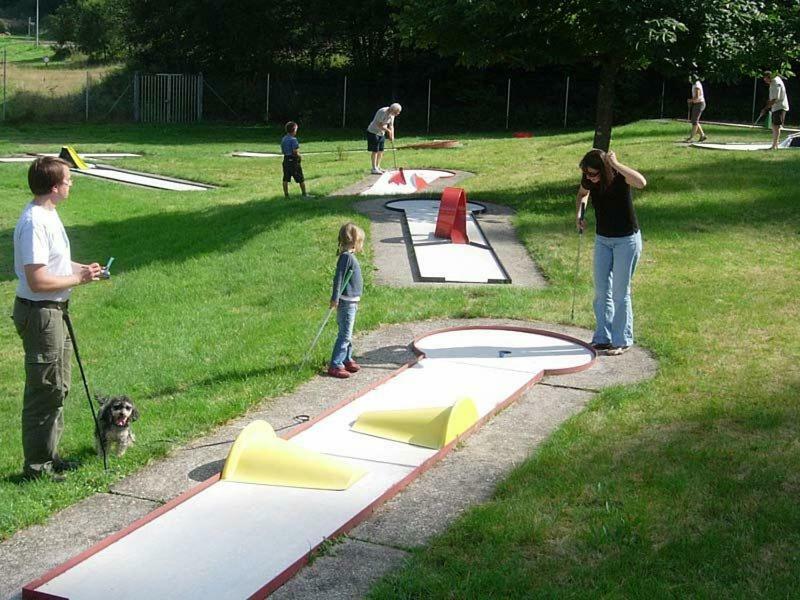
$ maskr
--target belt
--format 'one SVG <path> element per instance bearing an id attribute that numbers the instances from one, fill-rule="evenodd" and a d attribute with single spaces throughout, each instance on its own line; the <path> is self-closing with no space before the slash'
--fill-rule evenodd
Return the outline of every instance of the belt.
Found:
<path id="1" fill-rule="evenodd" d="M 16 297 L 16 300 L 22 304 L 29 306 L 40 308 L 45 308 L 56 309 L 64 311 L 68 309 L 69 301 L 38 300 L 31 300 L 24 298 Z"/>

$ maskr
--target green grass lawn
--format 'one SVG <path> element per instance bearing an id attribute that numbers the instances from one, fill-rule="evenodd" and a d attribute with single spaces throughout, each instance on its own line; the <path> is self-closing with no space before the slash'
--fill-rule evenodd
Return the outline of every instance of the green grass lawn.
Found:
<path id="1" fill-rule="evenodd" d="M 621 161 L 642 170 L 650 185 L 635 197 L 645 248 L 634 283 L 637 342 L 651 350 L 661 363 L 657 377 L 647 383 L 604 391 L 502 484 L 491 502 L 473 509 L 427 548 L 415 549 L 410 565 L 375 587 L 374 598 L 637 597 L 790 597 L 800 586 L 800 469 L 799 360 L 800 151 L 724 153 L 675 146 L 687 127 L 674 123 L 643 122 L 616 129 L 613 146 Z M 55 151 L 66 142 L 83 151 L 135 151 L 146 156 L 118 162 L 131 168 L 220 184 L 220 189 L 201 193 L 158 192 L 76 177 L 71 197 L 61 210 L 76 260 L 115 260 L 112 280 L 76 289 L 72 313 L 90 382 L 97 392 L 131 394 L 143 413 L 136 427 L 138 443 L 105 474 L 93 450 L 91 419 L 76 370 L 67 409 L 62 454 L 85 461 L 64 485 L 19 482 L 22 350 L 9 319 L 0 332 L 0 536 L 5 537 L 108 485 L 266 398 L 277 396 L 308 379 L 327 357 L 335 330 L 329 328 L 307 369 L 297 366 L 326 310 L 339 225 L 350 219 L 369 229 L 348 198 L 323 198 L 367 173 L 367 153 L 309 155 L 303 163 L 312 200 L 282 199 L 279 159 L 229 159 L 231 150 L 276 151 L 280 131 L 261 127 L 29 126 L 3 129 L 0 155 L 29 151 Z M 477 173 L 463 184 L 471 198 L 515 207 L 518 232 L 551 284 L 542 292 L 498 287 L 389 290 L 375 286 L 365 257 L 367 287 L 357 329 L 433 317 L 508 317 L 565 323 L 569 318 L 577 241 L 573 217 L 578 161 L 591 144 L 592 132 L 575 131 L 514 140 L 506 134 L 456 134 L 465 147 L 455 150 L 398 152 L 402 166 L 457 168 Z M 11 232 L 27 198 L 26 165 L 0 164 L 0 303 L 9 313 L 15 291 Z M 361 148 L 360 131 L 301 131 L 302 151 Z M 591 329 L 591 234 L 582 253 L 576 323 Z M 768 139 L 768 132 L 709 127 L 712 140 Z"/>
<path id="2" fill-rule="evenodd" d="M 8 62 L 34 62 L 41 63 L 44 56 L 52 57 L 53 53 L 51 46 L 42 44 L 40 38 L 40 45 L 35 47 L 35 38 L 28 38 L 25 36 L 14 36 L 0 36 L 0 62 L 2 62 L 2 54 L 5 51 Z"/>

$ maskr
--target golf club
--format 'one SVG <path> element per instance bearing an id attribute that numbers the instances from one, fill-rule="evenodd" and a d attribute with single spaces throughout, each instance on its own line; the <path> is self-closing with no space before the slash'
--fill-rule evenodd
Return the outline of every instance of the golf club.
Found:
<path id="1" fill-rule="evenodd" d="M 571 317 L 570 321 L 574 323 L 575 303 L 576 299 L 577 281 L 580 259 L 583 234 L 583 227 L 582 228 L 579 223 L 579 241 L 577 254 L 573 282 L 573 292 L 571 313 Z M 583 222 L 585 215 L 586 204 L 581 203 L 580 220 Z"/>
<path id="2" fill-rule="evenodd" d="M 765 114 L 765 112 L 763 109 L 759 114 L 755 121 L 754 121 L 753 125 L 757 125 L 762 118 Z"/>
<path id="3" fill-rule="evenodd" d="M 392 148 L 393 154 L 394 166 L 395 170 L 398 170 L 397 162 L 396 157 L 396 150 L 393 137 L 392 139 L 391 137 L 390 141 Z"/>
<path id="4" fill-rule="evenodd" d="M 305 366 L 310 355 L 313 351 L 327 323 L 336 307 L 330 307 L 309 348 L 305 354 L 301 363 L 300 367 L 301 371 Z M 339 295 L 341 295 L 346 287 L 349 281 L 353 271 L 349 270 L 344 279 L 340 290 L 339 291 Z"/>
<path id="5" fill-rule="evenodd" d="M 394 140 L 390 140 L 393 152 L 394 164 L 395 171 L 398 171 L 388 180 L 392 183 L 395 183 L 404 185 L 408 184 L 402 167 L 398 169 L 396 157 L 396 150 L 394 144 Z"/>
<path id="6" fill-rule="evenodd" d="M 101 435 L 98 421 L 94 405 L 91 396 L 79 352 L 76 338 L 71 320 L 67 311 L 63 311 L 63 317 L 69 333 L 77 364 L 78 364 L 84 387 L 95 427 L 95 432 L 100 444 L 103 457 L 104 470 L 108 470 L 107 454 L 104 441 Z"/>

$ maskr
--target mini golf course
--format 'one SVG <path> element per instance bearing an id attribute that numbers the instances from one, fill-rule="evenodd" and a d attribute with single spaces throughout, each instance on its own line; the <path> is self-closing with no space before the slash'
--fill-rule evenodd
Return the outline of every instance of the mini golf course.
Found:
<path id="1" fill-rule="evenodd" d="M 455 447 L 460 441 L 546 375 L 566 374 L 591 368 L 596 356 L 589 346 L 569 336 L 527 328 L 487 326 L 445 329 L 428 333 L 412 342 L 418 357 L 383 380 L 293 431 L 286 439 L 276 438 L 268 424 L 258 421 L 245 428 L 232 448 L 221 477 L 216 476 L 23 588 L 23 598 L 119 599 L 212 597 L 217 598 L 259 598 L 275 590 L 304 565 L 311 551 L 328 538 L 347 531 Z"/>

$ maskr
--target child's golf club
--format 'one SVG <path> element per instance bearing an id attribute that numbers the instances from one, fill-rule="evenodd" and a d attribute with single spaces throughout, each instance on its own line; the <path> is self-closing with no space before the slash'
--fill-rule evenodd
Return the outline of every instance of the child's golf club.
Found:
<path id="1" fill-rule="evenodd" d="M 113 265 L 114 257 L 110 257 L 106 264 L 102 269 L 101 273 L 101 277 L 104 279 L 109 279 L 110 277 L 110 270 L 112 263 Z"/>
<path id="2" fill-rule="evenodd" d="M 315 336 L 301 363 L 300 369 L 303 370 L 310 355 L 313 351 L 327 323 L 336 307 L 331 307 L 327 312 L 324 319 Z M 341 295 L 346 287 L 352 275 L 352 269 L 345 276 L 340 290 L 339 291 L 339 295 Z"/>
<path id="3" fill-rule="evenodd" d="M 573 291 L 571 315 L 570 321 L 574 323 L 575 304 L 577 285 L 577 279 L 579 267 L 583 234 L 583 227 L 579 227 L 579 241 L 573 281 Z M 585 214 L 586 204 L 581 204 L 580 219 L 583 222 Z"/>
<path id="4" fill-rule="evenodd" d="M 104 470 L 108 470 L 107 454 L 104 441 L 101 435 L 96 413 L 89 389 L 83 366 L 80 357 L 74 330 L 69 314 L 65 310 L 63 317 L 69 333 L 77 364 L 78 364 L 84 387 L 95 427 L 95 432 L 99 441 L 103 457 Z"/>

